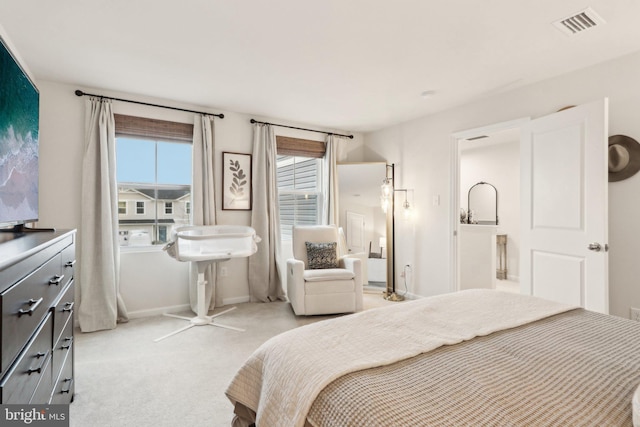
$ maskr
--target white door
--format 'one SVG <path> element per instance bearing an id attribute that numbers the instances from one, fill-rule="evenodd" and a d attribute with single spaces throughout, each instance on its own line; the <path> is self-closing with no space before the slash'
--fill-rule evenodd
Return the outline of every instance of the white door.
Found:
<path id="1" fill-rule="evenodd" d="M 522 223 L 520 276 L 522 292 L 560 302 L 577 305 L 602 313 L 608 313 L 607 232 L 608 199 L 607 192 L 608 177 L 607 162 L 608 100 L 604 100 L 575 107 L 531 121 L 523 127 L 521 151 L 521 179 Z"/>
<path id="2" fill-rule="evenodd" d="M 346 238 L 347 252 L 350 254 L 360 253 L 365 252 L 365 240 L 364 233 L 365 219 L 364 215 L 358 213 L 347 211 L 346 214 Z"/>

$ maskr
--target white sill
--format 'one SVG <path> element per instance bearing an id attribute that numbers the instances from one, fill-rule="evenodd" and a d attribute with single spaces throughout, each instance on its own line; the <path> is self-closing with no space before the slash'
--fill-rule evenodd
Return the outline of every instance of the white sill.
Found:
<path id="1" fill-rule="evenodd" d="M 159 245 L 144 245 L 136 246 L 120 246 L 120 253 L 144 253 L 161 252 L 165 244 Z"/>

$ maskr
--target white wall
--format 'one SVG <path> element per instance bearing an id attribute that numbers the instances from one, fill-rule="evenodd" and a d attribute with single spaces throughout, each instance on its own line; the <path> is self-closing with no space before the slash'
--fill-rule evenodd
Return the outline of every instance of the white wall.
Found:
<path id="1" fill-rule="evenodd" d="M 415 188 L 415 200 L 418 218 L 411 233 L 400 234 L 398 239 L 406 239 L 408 244 L 397 245 L 397 263 L 400 267 L 406 259 L 414 256 L 412 292 L 425 296 L 448 292 L 450 288 L 450 221 L 459 215 L 451 211 L 451 137 L 453 133 L 528 116 L 537 117 L 552 113 L 565 106 L 587 103 L 605 97 L 609 97 L 609 135 L 624 134 L 640 140 L 640 121 L 637 116 L 640 109 L 640 52 L 615 60 L 474 102 L 461 107 L 412 121 L 365 135 L 365 161 L 383 159 L 396 163 L 396 174 L 405 188 Z M 640 173 L 629 179 L 609 185 L 609 241 L 610 313 L 628 318 L 629 307 L 640 307 L 640 286 L 636 283 L 640 273 L 640 264 L 636 259 L 640 249 L 640 224 L 636 214 L 640 209 Z M 440 196 L 440 205 L 434 205 L 434 196 Z"/>
<path id="2" fill-rule="evenodd" d="M 405 263 L 411 265 L 411 278 L 408 282 L 409 292 L 426 296 L 450 291 L 450 220 L 457 212 L 451 212 L 450 194 L 451 136 L 455 132 L 528 116 L 536 117 L 549 114 L 565 106 L 585 103 L 605 97 L 610 99 L 610 135 L 625 134 L 640 140 L 640 121 L 636 119 L 640 107 L 640 52 L 622 58 L 475 102 L 458 108 L 364 135 L 364 148 L 361 135 L 349 142 L 341 161 L 385 161 L 396 164 L 397 187 L 414 189 L 414 216 L 412 221 L 399 220 L 396 226 L 396 269 L 398 277 Z M 74 89 L 92 89 L 51 82 L 36 81 L 41 93 L 40 168 L 40 226 L 54 226 L 60 228 L 80 228 L 80 184 L 84 127 L 84 101 L 73 94 Z M 640 269 L 636 259 L 640 249 L 640 224 L 636 214 L 640 209 L 640 201 L 636 196 L 640 189 L 640 173 L 626 180 L 609 184 L 609 232 L 610 312 L 628 318 L 629 306 L 640 307 L 640 289 L 637 285 Z M 252 133 L 248 115 L 223 111 L 226 119 L 216 121 L 216 156 L 223 151 L 250 152 Z M 243 301 L 248 295 L 246 259 L 229 261 L 229 277 L 220 280 L 219 291 L 227 302 Z M 174 262 L 161 252 L 146 265 L 139 265 L 140 269 L 148 272 L 148 282 L 131 284 L 161 294 L 171 287 L 187 285 L 168 281 L 161 274 L 155 275 L 154 264 Z M 191 122 L 190 114 L 117 102 L 115 112 L 176 121 Z M 250 212 L 218 211 L 218 223 L 248 225 Z M 176 104 L 172 102 L 95 89 L 98 93 L 196 109 L 202 107 Z M 142 301 L 128 303 L 143 310 L 152 310 Z M 176 305 L 187 301 L 164 301 L 157 304 Z"/>
<path id="3" fill-rule="evenodd" d="M 182 105 L 174 102 L 103 90 L 73 86 L 54 82 L 37 81 L 40 92 L 40 226 L 50 226 L 58 228 L 76 228 L 80 234 L 82 157 L 84 140 L 84 111 L 85 99 L 76 96 L 73 91 L 80 89 L 87 92 L 196 110 L 203 110 L 225 114 L 225 119 L 215 119 L 216 166 L 221 164 L 221 152 L 226 151 L 251 153 L 253 133 L 249 119 L 254 116 L 190 105 Z M 168 308 L 188 305 L 187 270 L 185 265 L 172 259 L 157 247 L 146 251 L 122 252 L 121 291 L 131 316 L 159 313 Z M 218 290 L 226 304 L 248 301 L 248 259 L 234 259 L 224 263 L 228 270 L 228 277 L 219 277 Z M 186 123 L 193 123 L 193 114 L 183 112 L 114 101 L 114 112 Z M 216 169 L 216 186 L 217 220 L 219 224 L 249 225 L 251 211 L 221 211 L 221 168 Z M 362 150 L 362 136 L 355 133 L 355 138 L 346 142 L 341 154 L 342 159 L 359 160 Z M 279 134 L 321 140 L 325 135 L 279 128 L 275 128 Z M 303 127 L 318 128 L 265 117 L 253 117 L 261 120 Z"/>
<path id="4" fill-rule="evenodd" d="M 468 203 L 467 198 L 468 191 L 471 186 L 481 181 L 490 183 L 496 187 L 498 194 L 498 215 L 499 219 L 498 234 L 507 234 L 507 266 L 509 279 L 518 281 L 519 273 L 520 219 L 520 158 L 519 141 L 510 142 L 467 149 L 461 152 L 460 161 L 460 207 L 467 208 Z"/>

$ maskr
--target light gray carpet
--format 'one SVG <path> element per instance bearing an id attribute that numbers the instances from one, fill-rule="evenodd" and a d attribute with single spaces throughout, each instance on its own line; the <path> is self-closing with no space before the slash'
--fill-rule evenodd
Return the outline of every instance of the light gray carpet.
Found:
<path id="1" fill-rule="evenodd" d="M 287 302 L 276 302 L 271 304 L 255 303 L 238 304 L 236 309 L 216 319 L 220 323 L 247 329 L 245 333 L 211 326 L 195 327 L 157 343 L 152 341 L 186 325 L 186 321 L 163 316 L 135 319 L 112 330 L 86 334 L 76 331 L 75 348 L 75 399 L 70 408 L 70 427 L 135 426 L 141 427 L 152 426 L 228 427 L 231 423 L 233 407 L 223 393 L 236 371 L 255 349 L 272 336 L 290 329 L 334 316 L 296 317 Z M 365 293 L 364 304 L 366 309 L 392 303 L 385 301 L 380 294 Z M 221 307 L 217 312 L 229 307 Z"/>

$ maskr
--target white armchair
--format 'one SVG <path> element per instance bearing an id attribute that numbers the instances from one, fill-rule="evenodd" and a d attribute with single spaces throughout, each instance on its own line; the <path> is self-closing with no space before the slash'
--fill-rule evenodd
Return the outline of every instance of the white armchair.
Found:
<path id="1" fill-rule="evenodd" d="M 294 258 L 287 260 L 287 294 L 296 315 L 315 315 L 354 312 L 361 311 L 363 303 L 362 273 L 361 259 L 337 256 L 337 247 L 339 240 L 338 229 L 334 226 L 294 226 L 292 244 Z M 309 261 L 307 255 L 307 242 L 314 243 L 335 243 L 337 266 L 333 268 L 308 269 Z"/>

